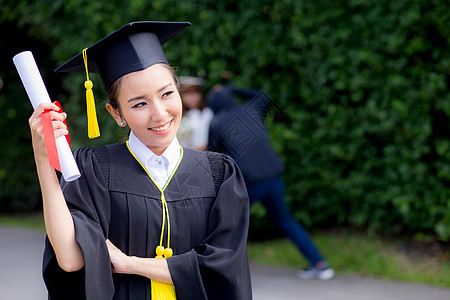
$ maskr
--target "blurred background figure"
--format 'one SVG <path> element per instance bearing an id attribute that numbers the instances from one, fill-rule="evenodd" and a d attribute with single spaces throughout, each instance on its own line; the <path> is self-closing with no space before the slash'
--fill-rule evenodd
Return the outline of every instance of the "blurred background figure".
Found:
<path id="1" fill-rule="evenodd" d="M 183 106 L 183 115 L 177 137 L 182 146 L 198 150 L 204 150 L 207 148 L 209 127 L 211 121 L 213 117 L 213 112 L 206 104 L 204 88 L 204 81 L 201 77 L 181 76 L 180 79 L 180 88 Z"/>
<path id="2" fill-rule="evenodd" d="M 303 255 L 308 259 L 310 266 L 297 272 L 298 276 L 303 279 L 311 279 L 316 278 L 324 280 L 332 279 L 334 272 L 320 253 L 303 226 L 292 217 L 284 201 L 285 195 L 282 173 L 284 169 L 283 163 L 272 147 L 265 129 L 264 117 L 271 104 L 270 99 L 261 91 L 218 85 L 208 94 L 208 104 L 214 113 L 214 117 L 211 122 L 210 128 L 208 150 L 226 153 L 234 159 L 242 172 L 245 180 L 251 205 L 260 200 L 267 210 L 268 214 L 273 221 L 295 244 Z M 245 102 L 238 106 L 235 101 L 235 96 L 241 97 Z"/>

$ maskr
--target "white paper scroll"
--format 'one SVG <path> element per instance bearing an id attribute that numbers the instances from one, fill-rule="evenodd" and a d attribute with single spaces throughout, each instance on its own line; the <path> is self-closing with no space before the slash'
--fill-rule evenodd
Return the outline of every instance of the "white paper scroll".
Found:
<path id="1" fill-rule="evenodd" d="M 50 103 L 51 101 L 36 63 L 32 54 L 30 51 L 26 51 L 20 53 L 13 57 L 13 60 L 20 77 L 27 93 L 34 110 L 41 102 L 46 102 Z M 62 136 L 55 139 L 62 174 L 65 180 L 69 182 L 77 179 L 80 177 L 80 173 L 70 148 L 66 139 L 66 137 Z"/>

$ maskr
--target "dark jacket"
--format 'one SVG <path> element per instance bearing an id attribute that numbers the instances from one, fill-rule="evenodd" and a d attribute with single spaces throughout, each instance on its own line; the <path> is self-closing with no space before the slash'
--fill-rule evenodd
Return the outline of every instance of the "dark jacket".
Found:
<path id="1" fill-rule="evenodd" d="M 247 185 L 278 176 L 282 173 L 284 167 L 279 157 L 271 146 L 264 123 L 264 116 L 270 104 L 270 99 L 263 93 L 256 90 L 241 89 L 229 87 L 224 87 L 220 90 L 211 92 L 208 96 L 208 105 L 213 110 L 215 115 L 210 125 L 209 142 L 208 149 L 212 151 L 223 152 L 231 156 L 235 161 L 242 172 Z M 241 96 L 245 101 L 242 105 L 237 105 L 235 101 L 235 96 Z"/>

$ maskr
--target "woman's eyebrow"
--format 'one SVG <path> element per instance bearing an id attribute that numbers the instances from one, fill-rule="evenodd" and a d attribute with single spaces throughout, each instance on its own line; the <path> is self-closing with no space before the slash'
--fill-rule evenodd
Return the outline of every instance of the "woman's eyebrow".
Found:
<path id="1" fill-rule="evenodd" d="M 130 102 L 143 99 L 146 97 L 143 95 L 140 96 L 136 96 L 129 99 L 128 102 Z"/>
<path id="2" fill-rule="evenodd" d="M 162 87 L 157 90 L 159 92 L 161 92 L 171 85 L 173 85 L 173 83 L 168 83 L 166 84 Z"/>
<path id="3" fill-rule="evenodd" d="M 128 102 L 136 101 L 137 100 L 141 100 L 145 98 L 145 96 L 143 95 L 139 95 L 141 96 L 136 96 L 129 99 Z M 162 87 L 157 90 L 158 93 L 162 92 L 164 90 L 168 87 L 174 84 L 172 83 L 168 83 L 166 84 Z"/>

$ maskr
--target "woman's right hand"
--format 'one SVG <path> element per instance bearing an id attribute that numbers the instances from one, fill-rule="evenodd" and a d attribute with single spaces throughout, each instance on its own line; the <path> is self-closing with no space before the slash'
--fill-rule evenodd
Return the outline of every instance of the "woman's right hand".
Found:
<path id="1" fill-rule="evenodd" d="M 48 161 L 47 151 L 45 145 L 43 130 L 41 119 L 41 115 L 44 111 L 49 109 L 53 111 L 50 112 L 55 138 L 69 134 L 66 126 L 63 122 L 67 117 L 67 113 L 59 113 L 60 109 L 56 104 L 50 103 L 41 103 L 35 110 L 29 119 L 30 131 L 31 129 L 32 143 L 36 162 Z"/>

